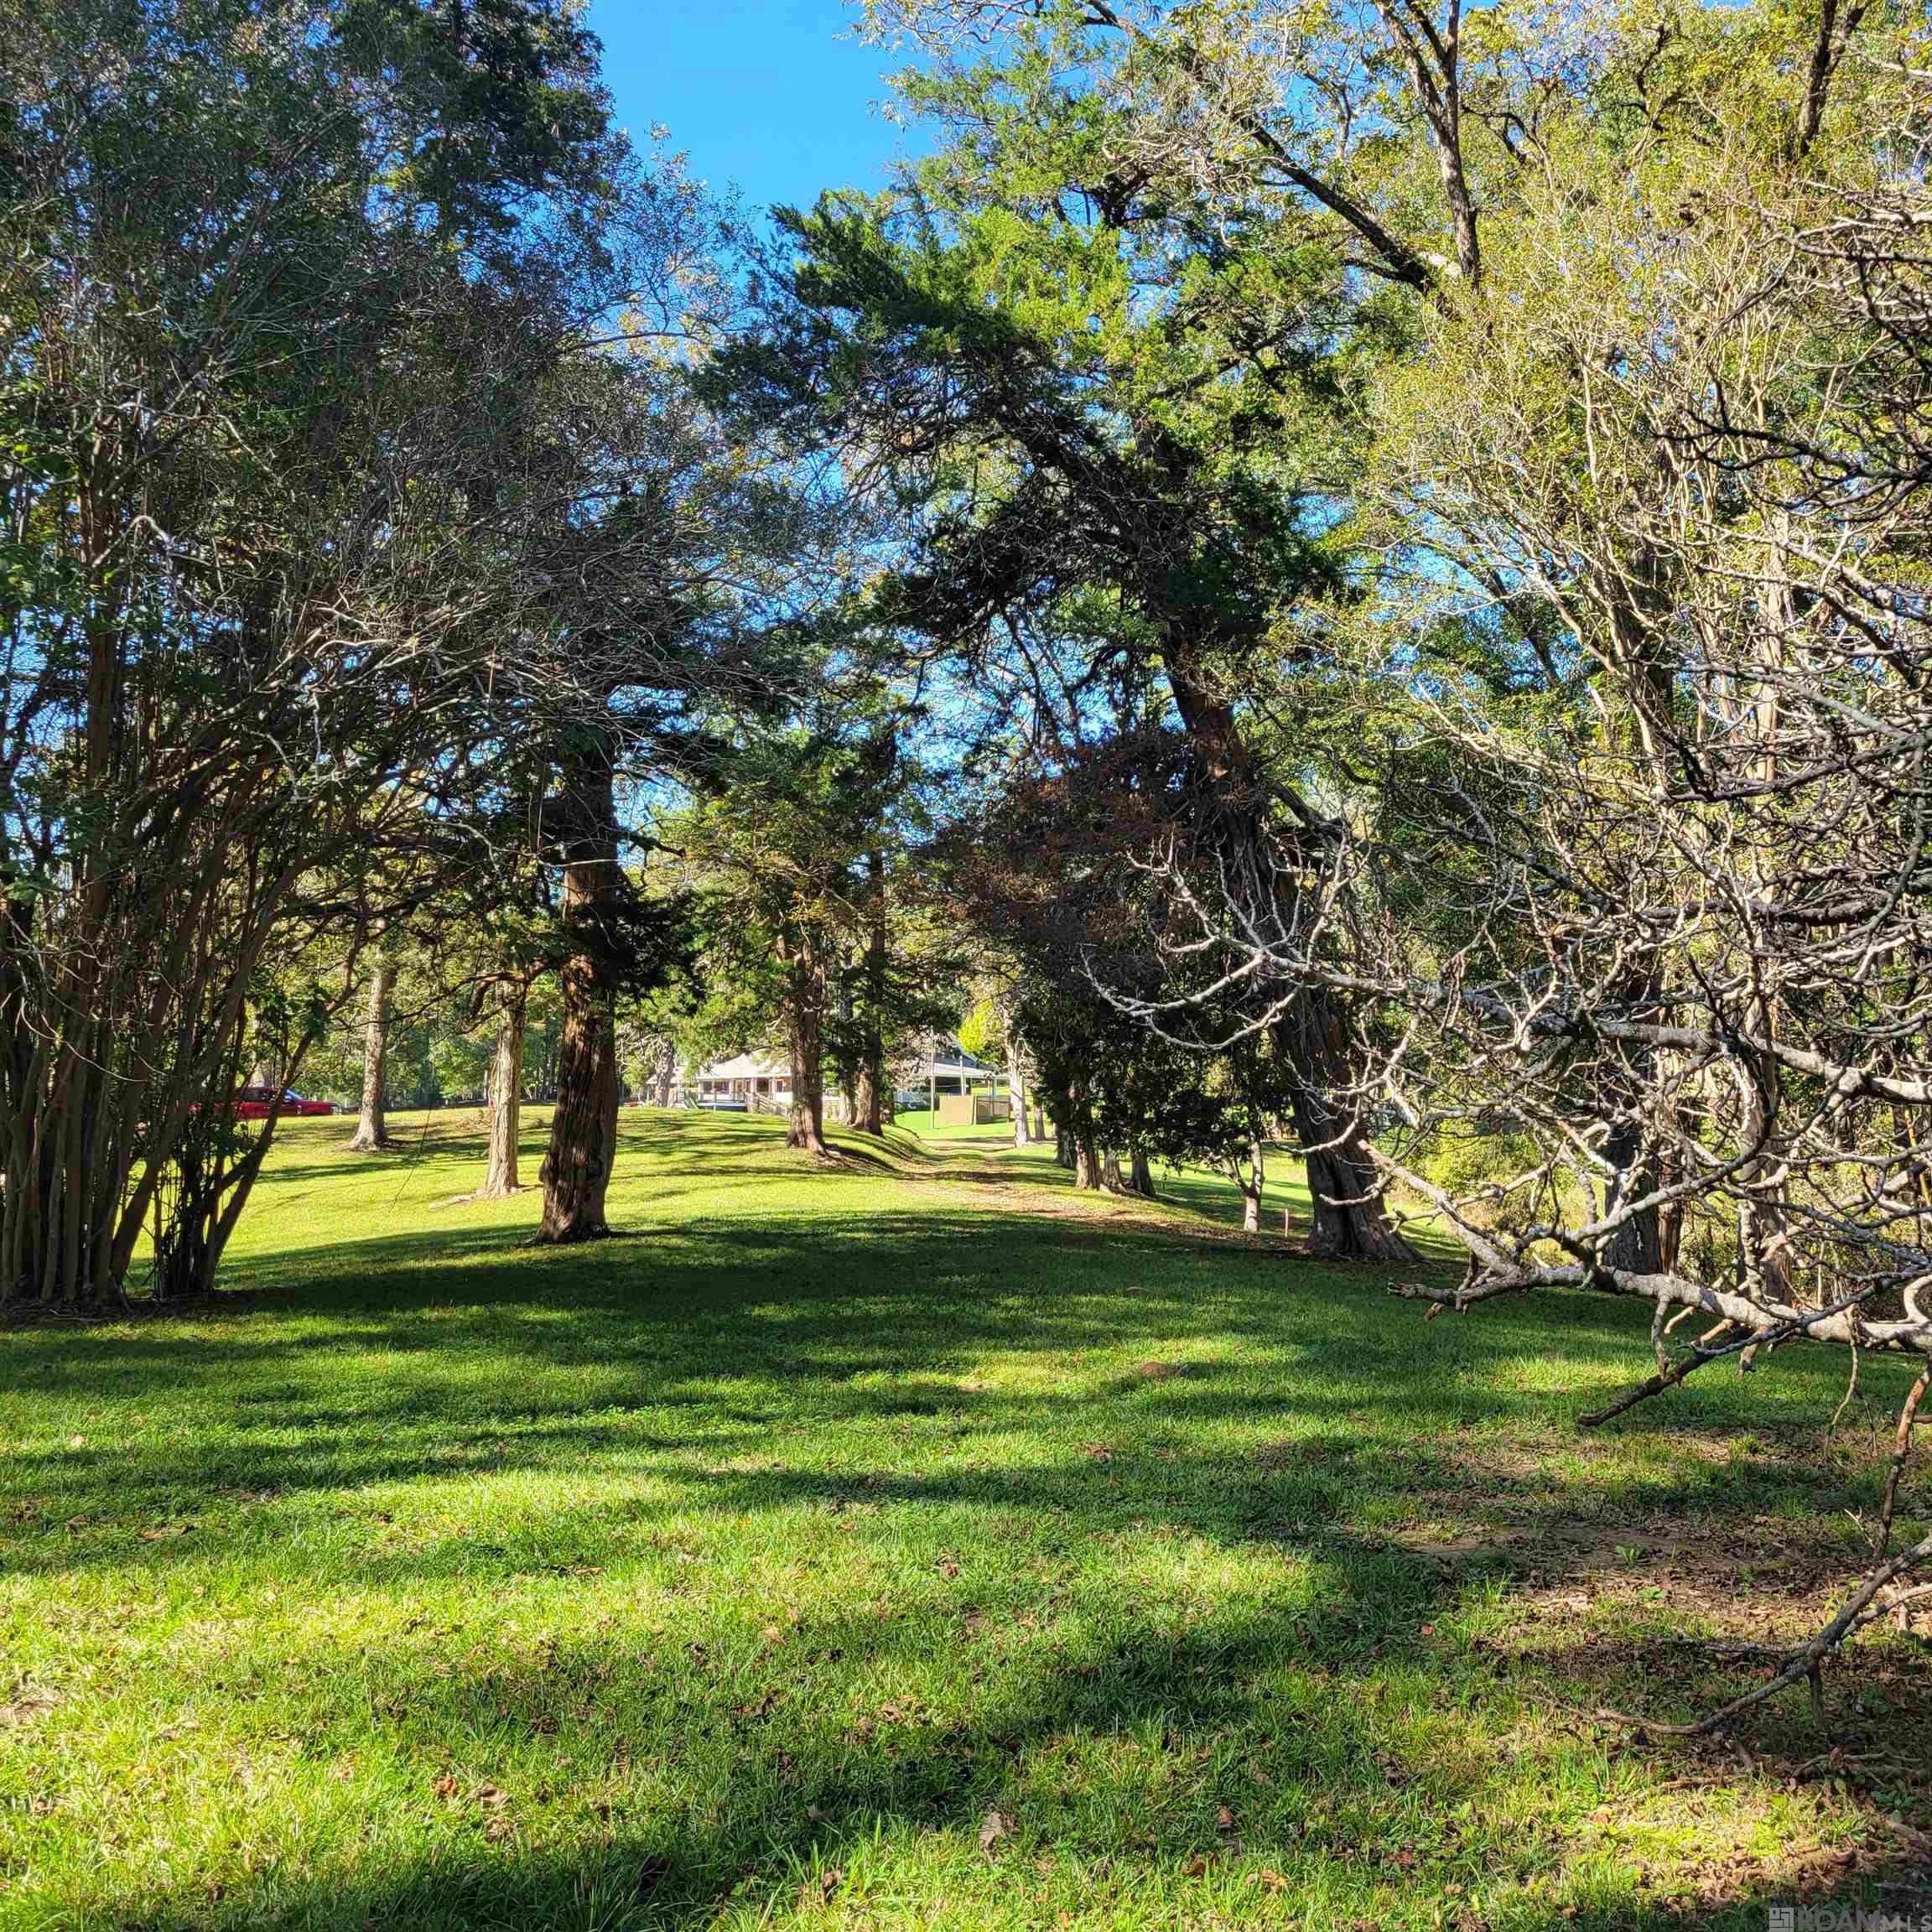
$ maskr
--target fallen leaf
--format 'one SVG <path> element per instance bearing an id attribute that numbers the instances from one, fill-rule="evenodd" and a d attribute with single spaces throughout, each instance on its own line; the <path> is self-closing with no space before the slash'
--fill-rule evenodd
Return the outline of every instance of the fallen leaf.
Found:
<path id="1" fill-rule="evenodd" d="M 1224 1804 L 1218 1807 L 1217 1820 L 1217 1830 L 1223 1833 L 1232 1832 L 1235 1827 L 1234 1815 L 1230 1807 Z"/>
<path id="2" fill-rule="evenodd" d="M 156 1541 L 180 1537 L 190 1533 L 194 1525 L 188 1524 L 167 1524 L 141 1530 L 140 1536 L 143 1540 Z"/>
<path id="3" fill-rule="evenodd" d="M 997 1810 L 989 1810 L 985 1815 L 979 1835 L 979 1842 L 983 1852 L 990 1857 L 995 1847 L 1000 1841 L 1011 1835 L 1016 1828 L 1013 1818 Z"/>
<path id="4" fill-rule="evenodd" d="M 1182 1868 L 1182 1875 L 1189 1877 L 1201 1877 L 1206 1874 L 1208 1862 L 1204 1857 L 1197 1856 L 1187 1862 Z"/>
<path id="5" fill-rule="evenodd" d="M 486 1784 L 480 1787 L 475 1795 L 477 1803 L 486 1810 L 500 1810 L 507 1805 L 509 1800 L 506 1793 L 492 1784 Z"/>
<path id="6" fill-rule="evenodd" d="M 60 1698 L 55 1694 L 26 1686 L 13 1701 L 0 1706 L 0 1728 L 9 1728 L 23 1725 L 35 1716 L 55 1707 Z"/>
<path id="7" fill-rule="evenodd" d="M 1254 1875 L 1256 1882 L 1267 1890 L 1275 1893 L 1280 1893 L 1287 1890 L 1289 1883 L 1283 1875 L 1271 1868 L 1265 1868 Z"/>
<path id="8" fill-rule="evenodd" d="M 447 1800 L 458 1795 L 460 1789 L 460 1781 L 453 1776 L 445 1775 L 436 1779 L 433 1786 L 433 1794 L 440 1800 Z"/>

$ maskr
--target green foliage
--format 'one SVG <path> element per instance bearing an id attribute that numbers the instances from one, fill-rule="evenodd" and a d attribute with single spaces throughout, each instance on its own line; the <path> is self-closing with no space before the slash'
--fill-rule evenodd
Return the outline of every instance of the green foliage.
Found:
<path id="1" fill-rule="evenodd" d="M 956 1037 L 962 1050 L 970 1057 L 990 1062 L 997 1060 L 1004 1049 L 1005 1028 L 996 1003 L 983 996 L 969 1009 L 956 1030 Z"/>
<path id="2" fill-rule="evenodd" d="M 542 198 L 577 199 L 615 185 L 609 175 L 620 152 L 608 139 L 610 101 L 598 73 L 600 44 L 570 0 L 340 0 L 330 48 L 348 77 L 380 75 L 431 109 L 425 129 L 397 151 L 382 176 L 385 190 L 408 204 L 427 204 L 444 233 L 502 236 Z"/>

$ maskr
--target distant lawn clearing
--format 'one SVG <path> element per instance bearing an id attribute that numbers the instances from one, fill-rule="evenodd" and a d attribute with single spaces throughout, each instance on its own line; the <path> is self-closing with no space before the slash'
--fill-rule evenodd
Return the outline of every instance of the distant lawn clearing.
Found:
<path id="1" fill-rule="evenodd" d="M 351 1156 L 346 1120 L 294 1123 L 249 1213 L 219 1306 L 187 1315 L 0 1335 L 0 1927 L 135 1929 L 929 1928 L 1751 1928 L 1778 1902 L 1932 1901 L 1911 1828 L 1932 1831 L 1932 1669 L 1917 1642 L 1880 1637 L 1858 1711 L 1828 1678 L 1829 1737 L 1793 1696 L 1730 1742 L 1654 1742 L 1593 1720 L 1603 1706 L 1692 1716 L 1748 1680 L 1670 1633 L 1779 1636 L 1810 1627 L 1857 1557 L 1900 1374 L 1870 1362 L 1834 1436 L 1843 1362 L 1789 1352 L 1743 1384 L 1723 1369 L 1591 1436 L 1571 1417 L 1646 1370 L 1645 1315 L 1592 1299 L 1425 1322 L 1373 1272 L 1327 1271 L 1243 1240 L 1232 1191 L 1197 1177 L 1171 1209 L 1074 1197 L 1042 1150 L 902 1135 L 829 1171 L 784 1150 L 779 1120 L 629 1110 L 612 1213 L 631 1239 L 565 1252 L 521 1248 L 538 1200 L 453 1204 L 480 1176 L 473 1116 L 400 1117 L 401 1154 Z"/>

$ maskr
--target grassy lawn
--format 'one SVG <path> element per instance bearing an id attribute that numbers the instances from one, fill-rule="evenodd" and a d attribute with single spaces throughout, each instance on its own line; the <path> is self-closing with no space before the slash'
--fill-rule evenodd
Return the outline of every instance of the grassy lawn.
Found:
<path id="1" fill-rule="evenodd" d="M 893 1125 L 923 1142 L 936 1140 L 984 1142 L 990 1145 L 1010 1143 L 1012 1137 L 1011 1122 L 974 1125 L 940 1123 L 934 1114 L 925 1108 L 900 1112 Z"/>
<path id="2" fill-rule="evenodd" d="M 473 1117 L 402 1118 L 403 1152 L 350 1156 L 344 1120 L 293 1124 L 238 1239 L 228 1294 L 212 1310 L 0 1336 L 0 1925 L 10 1928 L 579 1929 L 725 1927 L 1613 1929 L 1764 1926 L 1766 1901 L 1932 1897 L 1903 1825 L 1932 1830 L 1932 1670 L 1913 1639 L 1875 1639 L 1863 1680 L 1830 1679 L 1827 1736 L 1793 1698 L 1726 1743 L 1650 1738 L 1596 1720 L 1605 1705 L 1690 1716 L 1746 1680 L 1673 1633 L 1774 1635 L 1808 1627 L 1857 1557 L 1899 1375 L 1870 1362 L 1834 1433 L 1844 1364 L 1787 1353 L 1753 1377 L 1697 1383 L 1590 1437 L 1572 1414 L 1645 1372 L 1643 1316 L 1595 1299 L 1425 1322 L 1374 1273 L 1326 1271 L 1239 1236 L 1231 1191 L 1197 1177 L 1171 1208 L 1076 1199 L 1041 1150 L 904 1135 L 824 1171 L 785 1150 L 777 1120 L 630 1112 L 613 1208 L 630 1239 L 573 1252 L 522 1248 L 536 1202 L 460 1202 L 480 1175 Z"/>

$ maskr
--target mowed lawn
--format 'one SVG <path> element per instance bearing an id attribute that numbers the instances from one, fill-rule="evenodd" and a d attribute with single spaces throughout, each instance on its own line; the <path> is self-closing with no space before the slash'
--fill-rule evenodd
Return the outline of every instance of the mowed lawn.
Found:
<path id="1" fill-rule="evenodd" d="M 1647 1371 L 1642 1313 L 1589 1297 L 1426 1321 L 1376 1272 L 1322 1269 L 1232 1227 L 1232 1192 L 1202 1177 L 1163 1209 L 1076 1198 L 1046 1160 L 980 1139 L 901 1137 L 824 1170 L 784 1150 L 777 1121 L 628 1111 L 613 1211 L 629 1238 L 578 1251 L 523 1248 L 537 1202 L 462 1202 L 481 1168 L 474 1116 L 403 1117 L 397 1155 L 350 1156 L 344 1120 L 293 1124 L 250 1210 L 219 1305 L 186 1314 L 0 1333 L 0 1926 L 166 1929 L 864 1927 L 1748 1928 L 1779 1900 L 1932 1902 L 1914 1829 L 1932 1830 L 1932 1677 L 1919 1640 L 1888 1633 L 1829 1682 L 1826 1734 L 1790 1696 L 1725 1742 L 1656 1737 L 1599 1720 L 1606 1706 L 1687 1718 L 1752 1680 L 1683 1636 L 1774 1637 L 1809 1628 L 1857 1561 L 1901 1374 L 1868 1361 L 1834 1431 L 1846 1363 L 1788 1351 L 1744 1382 L 1725 1368 L 1591 1436 L 1573 1415 Z"/>

